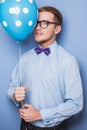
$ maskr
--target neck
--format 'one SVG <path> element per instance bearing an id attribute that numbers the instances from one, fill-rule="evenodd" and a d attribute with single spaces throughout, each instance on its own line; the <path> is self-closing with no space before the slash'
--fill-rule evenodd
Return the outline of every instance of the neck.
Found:
<path id="1" fill-rule="evenodd" d="M 48 43 L 48 41 L 40 43 L 37 43 L 43 48 L 45 48 L 49 46 L 54 43 L 55 40 L 50 41 Z"/>

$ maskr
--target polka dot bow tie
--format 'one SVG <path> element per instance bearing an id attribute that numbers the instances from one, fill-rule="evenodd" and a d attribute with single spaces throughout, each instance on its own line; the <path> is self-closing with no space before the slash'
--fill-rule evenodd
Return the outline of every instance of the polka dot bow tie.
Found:
<path id="1" fill-rule="evenodd" d="M 43 48 L 37 47 L 34 49 L 37 54 L 41 54 L 39 53 L 43 52 L 48 56 L 50 53 L 50 49 L 48 48 Z"/>

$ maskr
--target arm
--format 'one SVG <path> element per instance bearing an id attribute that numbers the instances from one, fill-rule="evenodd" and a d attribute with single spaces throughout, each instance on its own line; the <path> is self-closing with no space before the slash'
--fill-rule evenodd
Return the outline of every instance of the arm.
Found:
<path id="1" fill-rule="evenodd" d="M 7 92 L 8 97 L 18 106 L 19 104 L 18 103 L 23 100 L 24 100 L 25 96 L 25 92 L 27 88 L 28 87 L 22 86 L 21 86 L 23 81 L 21 80 L 23 80 L 22 77 L 22 60 L 19 61 L 19 62 L 15 67 L 13 71 L 9 85 Z"/>
<path id="2" fill-rule="evenodd" d="M 53 108 L 51 108 L 40 110 L 42 118 L 45 124 L 48 125 L 52 123 L 59 123 L 66 119 L 71 117 L 71 116 L 76 114 L 80 112 L 82 110 L 83 106 L 83 95 L 82 86 L 79 70 L 76 60 L 73 58 L 68 64 L 68 59 L 67 62 L 65 64 L 63 71 L 64 81 L 65 91 L 64 98 L 64 102 L 57 106 Z"/>

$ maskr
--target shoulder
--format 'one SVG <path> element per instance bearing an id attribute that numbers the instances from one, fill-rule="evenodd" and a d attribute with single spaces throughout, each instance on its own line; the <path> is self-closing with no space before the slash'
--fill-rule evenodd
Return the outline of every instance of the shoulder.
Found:
<path id="1" fill-rule="evenodd" d="M 31 49 L 23 54 L 22 58 L 24 58 L 28 56 L 31 56 L 34 52 L 34 48 Z"/>
<path id="2" fill-rule="evenodd" d="M 22 59 L 25 59 L 32 56 L 34 53 L 34 48 L 31 49 L 23 54 L 22 57 Z"/>
<path id="3" fill-rule="evenodd" d="M 58 55 L 61 56 L 59 57 L 64 59 L 62 60 L 72 60 L 77 58 L 72 54 L 63 48 L 62 46 L 58 45 Z"/>
<path id="4" fill-rule="evenodd" d="M 34 49 L 35 48 L 31 49 L 23 54 L 20 59 L 19 62 L 25 63 L 26 62 L 30 61 L 32 59 L 33 55 L 35 55 Z"/>
<path id="5" fill-rule="evenodd" d="M 73 64 L 76 64 L 77 66 L 77 61 L 75 56 L 63 48 L 62 46 L 58 45 L 58 58 L 60 62 L 60 64 L 64 67 L 69 67 Z"/>

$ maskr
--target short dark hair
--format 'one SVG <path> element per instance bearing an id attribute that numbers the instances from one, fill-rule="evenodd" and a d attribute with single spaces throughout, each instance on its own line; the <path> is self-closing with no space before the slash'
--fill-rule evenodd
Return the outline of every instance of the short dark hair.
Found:
<path id="1" fill-rule="evenodd" d="M 56 22 L 58 22 L 59 25 L 61 25 L 63 21 L 63 19 L 62 15 L 60 11 L 54 7 L 50 6 L 44 6 L 42 7 L 41 7 L 37 10 L 40 12 L 47 11 L 51 13 L 55 16 Z"/>

